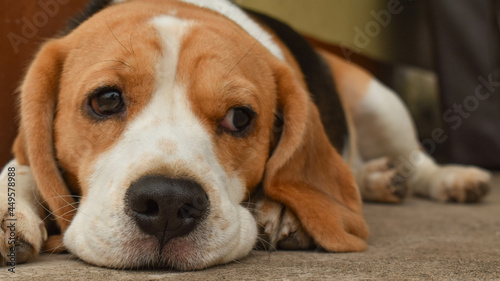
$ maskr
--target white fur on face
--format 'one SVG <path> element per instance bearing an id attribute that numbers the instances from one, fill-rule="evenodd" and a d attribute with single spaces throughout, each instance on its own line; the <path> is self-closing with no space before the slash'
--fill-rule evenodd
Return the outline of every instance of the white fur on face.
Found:
<path id="1" fill-rule="evenodd" d="M 64 244 L 71 252 L 89 263 L 109 267 L 170 266 L 183 270 L 204 268 L 211 265 L 228 262 L 247 255 L 254 245 L 257 235 L 256 223 L 249 211 L 239 205 L 243 198 L 245 183 L 235 176 L 229 176 L 218 162 L 209 132 L 204 128 L 191 110 L 185 87 L 175 80 L 182 36 L 189 30 L 191 23 L 169 16 L 160 16 L 151 21 L 158 33 L 163 45 L 163 54 L 158 66 L 158 84 L 150 102 L 129 125 L 123 135 L 110 150 L 100 156 L 93 167 L 91 178 L 81 184 L 87 185 L 88 195 L 81 202 L 78 212 L 64 236 Z M 143 233 L 135 224 L 132 218 L 126 214 L 125 197 L 130 184 L 141 177 L 161 170 L 167 177 L 189 177 L 195 179 L 206 190 L 210 204 L 208 216 L 188 235 L 170 240 L 160 253 L 157 239 L 153 236 Z"/>

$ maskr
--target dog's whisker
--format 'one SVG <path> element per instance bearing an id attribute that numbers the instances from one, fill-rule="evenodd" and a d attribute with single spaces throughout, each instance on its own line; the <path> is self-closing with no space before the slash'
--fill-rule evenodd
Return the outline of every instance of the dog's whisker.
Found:
<path id="1" fill-rule="evenodd" d="M 53 212 L 64 208 L 68 206 L 71 206 L 75 204 L 78 204 L 78 202 L 65 202 L 68 203 L 59 208 L 55 210 L 50 210 Z M 49 210 L 44 206 L 47 201 L 48 200 L 45 200 L 41 201 L 37 199 L 38 204 L 44 208 L 45 210 Z M 59 198 L 57 197 L 52 197 L 55 198 Z"/>
<path id="2" fill-rule="evenodd" d="M 62 214 L 63 215 L 67 214 L 68 213 L 76 212 L 78 209 L 76 208 L 73 209 L 68 211 Z"/>
<path id="3" fill-rule="evenodd" d="M 112 30 L 107 19 L 106 18 L 106 23 L 109 30 L 113 36 L 116 41 L 131 55 L 133 56 L 133 54 L 121 43 Z"/>
<path id="4" fill-rule="evenodd" d="M 270 242 L 263 238 L 258 236 L 257 238 L 258 240 L 259 241 L 265 246 L 268 246 L 270 248 L 265 247 L 265 250 L 268 250 L 277 251 L 278 249 Z"/>
<path id="5" fill-rule="evenodd" d="M 251 51 L 252 51 L 259 41 L 259 40 L 263 33 L 263 31 L 262 31 L 258 38 L 256 38 L 253 44 L 248 50 L 234 66 L 222 77 L 227 77 L 243 60 L 246 56 L 248 56 Z"/>
<path id="6" fill-rule="evenodd" d="M 53 215 L 54 215 L 54 213 L 61 209 L 63 209 L 67 207 L 68 205 L 65 205 L 55 210 L 50 212 L 43 220 L 44 220 Z M 76 209 L 73 205 L 75 204 L 79 204 L 76 202 L 74 203 L 68 204 L 74 208 L 60 215 L 63 216 L 68 213 L 70 212 L 74 212 L 77 211 L 77 207 Z"/>
<path id="7" fill-rule="evenodd" d="M 66 207 L 71 204 L 71 203 L 67 201 L 64 197 L 56 192 L 55 193 L 55 189 L 52 185 L 52 189 L 56 195 L 57 196 L 52 197 L 52 199 L 57 198 L 59 198 L 67 204 Z M 37 199 L 37 201 L 39 204 L 41 206 L 46 210 L 49 212 L 52 212 L 44 206 L 42 205 L 44 204 Z M 56 218 L 59 218 L 64 220 L 70 222 L 70 220 L 60 217 L 62 216 L 57 216 L 54 214 Z M 65 197 L 67 197 L 66 195 Z"/>
<path id="8" fill-rule="evenodd" d="M 71 220 L 66 219 L 62 217 L 55 215 L 56 214 L 51 214 L 54 218 L 55 219 L 59 218 L 60 219 L 64 221 L 66 221 L 70 223 L 71 221 Z M 50 218 L 50 216 L 46 217 L 42 220 L 44 221 Z"/>
<path id="9" fill-rule="evenodd" d="M 59 195 L 61 196 L 56 196 L 49 198 L 46 199 L 41 201 L 39 200 L 38 202 L 42 204 L 46 203 L 47 201 L 55 198 L 64 197 L 78 198 L 82 198 L 82 196 L 76 195 Z"/>
<path id="10" fill-rule="evenodd" d="M 53 216 L 55 217 L 53 218 L 58 218 L 68 222 L 70 222 L 72 221 L 65 218 L 52 212 L 51 210 L 44 206 L 44 204 L 40 203 L 41 202 L 37 200 L 37 201 L 39 204 L 49 215 L 48 215 L 42 220 L 45 221 L 48 217 Z M 66 204 L 63 208 L 68 206 L 69 205 L 73 204 L 71 203 Z"/>

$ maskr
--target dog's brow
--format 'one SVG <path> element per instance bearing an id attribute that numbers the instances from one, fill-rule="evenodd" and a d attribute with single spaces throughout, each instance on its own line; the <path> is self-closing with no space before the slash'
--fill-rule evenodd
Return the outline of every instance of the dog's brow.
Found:
<path id="1" fill-rule="evenodd" d="M 84 71 L 89 68 L 98 64 L 105 63 L 112 63 L 116 66 L 121 65 L 123 65 L 133 70 L 135 70 L 135 68 L 131 65 L 125 62 L 120 60 L 115 60 L 111 59 L 109 60 L 104 60 L 95 62 L 88 65 L 80 71 L 80 73 Z M 110 65 L 110 66 L 103 68 L 106 69 L 110 69 L 119 70 L 119 69 Z"/>
<path id="2" fill-rule="evenodd" d="M 231 81 L 227 83 L 221 88 L 221 92 L 225 93 L 227 95 L 237 94 L 240 95 L 243 93 L 245 93 L 252 96 L 255 95 L 255 91 L 251 85 L 247 83 L 242 83 L 241 81 L 235 80 L 231 80 Z"/>

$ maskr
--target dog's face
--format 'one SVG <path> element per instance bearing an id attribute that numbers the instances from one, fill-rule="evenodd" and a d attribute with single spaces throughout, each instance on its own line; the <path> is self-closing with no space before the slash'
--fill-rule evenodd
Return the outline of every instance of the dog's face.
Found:
<path id="1" fill-rule="evenodd" d="M 231 261 L 247 254 L 253 247 L 257 238 L 256 222 L 248 210 L 240 205 L 261 182 L 267 195 L 286 204 L 297 214 L 303 225 L 319 245 L 334 251 L 358 250 L 365 248 L 366 228 L 361 216 L 360 198 L 347 167 L 329 143 L 300 75 L 276 56 L 277 43 L 270 52 L 269 42 L 263 44 L 233 21 L 218 13 L 177 1 L 143 0 L 112 6 L 93 16 L 68 35 L 46 44 L 31 66 L 21 89 L 21 128 L 14 150 L 17 159 L 30 165 L 41 193 L 64 233 L 64 246 L 83 260 L 97 265 L 113 267 L 169 266 L 180 269 L 196 269 Z M 77 209 L 71 208 L 70 191 L 81 196 Z M 286 124 L 282 132 L 274 126 L 280 111 Z"/>
<path id="2" fill-rule="evenodd" d="M 96 264 L 117 266 L 168 265 L 186 269 L 199 268 L 215 263 L 226 262 L 248 253 L 256 240 L 256 225 L 250 213 L 239 204 L 261 180 L 270 150 L 271 132 L 276 106 L 276 88 L 271 67 L 265 62 L 265 50 L 253 47 L 252 38 L 221 16 L 178 6 L 157 14 L 142 6 L 142 11 L 125 6 L 110 8 L 85 23 L 67 38 L 75 47 L 67 54 L 61 79 L 57 113 L 54 125 L 55 145 L 59 162 L 82 195 L 79 209 L 65 235 L 64 242 L 71 252 Z M 124 18 L 131 23 L 123 25 Z"/>

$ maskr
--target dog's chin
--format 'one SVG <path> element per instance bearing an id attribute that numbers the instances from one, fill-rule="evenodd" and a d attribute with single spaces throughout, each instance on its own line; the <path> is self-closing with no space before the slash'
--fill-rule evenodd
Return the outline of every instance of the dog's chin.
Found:
<path id="1" fill-rule="evenodd" d="M 254 218 L 247 209 L 239 206 L 238 210 L 240 221 L 231 225 L 228 229 L 223 231 L 215 228 L 206 222 L 201 224 L 192 232 L 185 236 L 174 238 L 164 245 L 160 245 L 156 238 L 142 233 L 138 235 L 136 231 L 121 232 L 119 238 L 115 240 L 112 233 L 102 234 L 107 238 L 103 240 L 115 241 L 108 243 L 97 238 L 101 235 L 93 236 L 86 236 L 77 227 L 73 228 L 70 226 L 64 236 L 64 244 L 69 251 L 85 262 L 98 266 L 119 269 L 169 269 L 185 271 L 197 270 L 220 264 L 224 264 L 244 257 L 249 254 L 255 244 L 257 237 L 257 228 Z"/>

